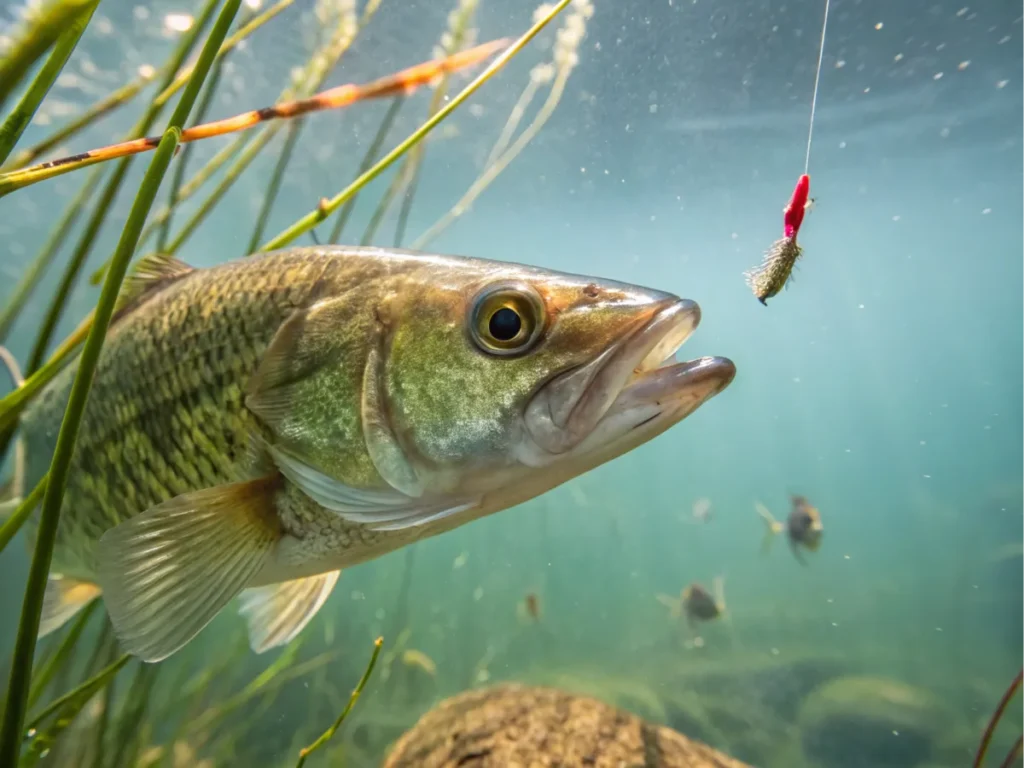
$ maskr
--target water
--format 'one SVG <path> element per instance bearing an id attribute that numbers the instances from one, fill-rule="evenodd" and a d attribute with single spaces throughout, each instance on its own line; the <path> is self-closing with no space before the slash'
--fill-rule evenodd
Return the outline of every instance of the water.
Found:
<path id="1" fill-rule="evenodd" d="M 762 307 L 741 279 L 781 229 L 781 210 L 802 167 L 823 3 L 596 2 L 575 69 L 548 124 L 464 216 L 428 246 L 434 250 L 522 262 L 651 285 L 699 301 L 704 319 L 680 356 L 726 355 L 739 371 L 727 391 L 658 439 L 534 501 L 346 572 L 297 651 L 300 663 L 330 649 L 340 655 L 268 697 L 248 699 L 213 732 L 182 737 L 217 764 L 286 764 L 332 720 L 364 666 L 374 636 L 385 634 L 385 655 L 351 719 L 335 737 L 353 765 L 377 765 L 386 746 L 434 703 L 467 688 L 507 680 L 553 684 L 599 696 L 762 767 L 862 765 L 813 748 L 814 691 L 846 674 L 883 677 L 935 698 L 917 724 L 932 749 L 892 749 L 894 765 L 967 765 L 986 720 L 1021 659 L 1022 421 L 1021 17 L 1019 5 L 930 2 L 833 1 L 810 168 L 815 204 L 800 233 L 805 252 L 792 287 Z M 475 178 L 535 65 L 551 57 L 549 31 L 455 116 L 428 149 L 408 229 L 411 241 L 453 205 Z M 52 123 L 29 128 L 23 146 L 169 52 L 174 37 L 159 30 L 171 8 L 106 1 L 44 109 Z M 249 655 L 240 620 L 228 610 L 183 653 L 162 665 L 150 698 L 148 744 L 166 744 L 181 716 L 222 702 L 280 655 Z M 377 103 L 310 117 L 265 232 L 272 235 L 348 182 L 388 105 Z M 301 0 L 231 57 L 211 118 L 270 103 L 314 45 L 307 1 Z M 360 82 L 428 58 L 446 23 L 446 6 L 385 2 L 327 83 Z M 178 254 L 202 267 L 243 254 L 276 158 L 276 144 L 258 160 Z M 48 235 L 49 226 L 81 181 L 78 172 L 4 198 L 0 268 L 12 283 Z M 780 540 L 763 555 L 757 499 L 782 520 L 790 493 L 804 494 L 822 511 L 823 546 L 801 567 Z M 724 576 L 728 619 L 700 628 L 701 644 L 655 598 Z M 3 556 L 0 648 L 11 646 L 27 561 L 20 538 Z M 479 40 L 517 33 L 529 25 L 533 4 L 483 1 L 476 18 Z M 7 341 L 23 362 L 60 273 L 54 266 Z M 146 161 L 136 162 L 85 273 L 108 256 Z M 138 104 L 116 113 L 67 144 L 69 152 L 108 142 L 132 125 Z M 55 338 L 64 338 L 95 301 L 97 289 L 81 280 Z M 344 240 L 358 240 L 391 174 L 363 193 Z M 181 682 L 203 667 L 220 670 L 206 700 L 183 702 Z M 386 146 L 410 132 L 426 114 L 429 92 L 406 103 Z M 1022 717 L 1016 703 L 998 735 L 991 759 L 1003 759 Z M 401 651 L 415 648 L 437 664 L 435 677 L 403 662 Z M 523 620 L 516 607 L 530 592 L 540 596 L 540 623 Z M 710 498 L 714 517 L 705 526 L 688 523 L 693 502 Z M 197 144 L 188 165 L 195 170 L 229 140 Z M 373 241 L 392 244 L 394 214 Z M 95 631 L 90 628 L 77 655 L 84 666 Z M 829 743 L 864 742 L 840 728 Z"/>

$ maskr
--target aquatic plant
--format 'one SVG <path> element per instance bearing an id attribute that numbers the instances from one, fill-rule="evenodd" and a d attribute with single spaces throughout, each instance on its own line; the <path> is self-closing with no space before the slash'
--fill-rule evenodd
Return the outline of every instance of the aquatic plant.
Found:
<path id="1" fill-rule="evenodd" d="M 171 214 L 218 169 L 206 167 L 186 182 L 183 161 L 173 170 L 167 206 L 150 216 L 151 208 L 194 106 L 199 102 L 198 124 L 215 98 L 220 81 L 213 79 L 227 53 L 251 32 L 295 1 L 282 0 L 227 35 L 240 1 L 226 1 L 194 64 L 185 63 L 215 17 L 219 2 L 207 0 L 165 64 L 142 71 L 137 78 L 87 107 L 82 114 L 26 150 L 16 151 L 17 135 L 9 143 L 4 171 L 23 168 L 155 84 L 157 93 L 124 139 L 131 140 L 146 134 L 166 103 L 183 85 L 186 89 L 156 148 L 108 268 L 96 274 L 104 283 L 96 308 L 46 357 L 65 308 L 126 176 L 131 156 L 91 168 L 0 313 L 0 340 L 8 334 L 80 217 L 87 219 L 34 341 L 24 383 L 0 401 L 0 454 L 5 452 L 21 411 L 79 349 L 80 362 L 50 474 L 19 503 L 0 528 L 0 552 L 41 502 L 40 523 L 12 662 L 0 742 L 0 762 L 15 760 L 23 748 L 24 722 L 28 712 L 34 727 L 24 759 L 36 760 L 59 744 L 96 766 L 143 764 L 156 754 L 167 756 L 181 744 L 217 755 L 232 755 L 246 729 L 235 724 L 223 726 L 243 703 L 258 699 L 258 710 L 266 711 L 286 683 L 325 667 L 337 654 L 323 653 L 304 660 L 298 656 L 299 644 L 293 644 L 266 670 L 237 691 L 211 700 L 210 680 L 238 665 L 236 653 L 190 687 L 159 678 L 157 668 L 137 665 L 128 682 L 115 687 L 113 681 L 129 663 L 127 657 L 115 658 L 116 645 L 105 616 L 91 656 L 83 669 L 75 659 L 98 614 L 92 606 L 39 647 L 48 651 L 33 665 L 40 608 L 70 459 L 91 379 L 125 274 L 143 238 L 158 234 L 158 242 L 171 247 L 186 229 L 173 233 Z M 391 151 L 377 158 L 406 94 L 396 94 L 352 183 L 263 246 L 288 243 L 332 213 L 340 212 L 332 233 L 336 240 L 359 191 L 400 159 L 407 158 L 398 174 L 407 192 L 400 215 L 399 233 L 405 229 L 426 136 L 507 63 L 571 1 L 564 0 L 553 6 L 447 104 L 445 82 L 436 83 L 426 122 Z M 37 107 L 74 47 L 68 34 L 51 41 L 54 51 L 27 91 Z M 294 122 L 283 123 L 292 138 L 281 150 L 264 198 L 264 212 L 270 211 L 302 128 Z M 312 752 L 325 747 L 348 716 L 371 675 L 381 647 L 379 640 L 361 681 L 332 727 L 302 752 L 300 763 Z M 455 53 L 473 42 L 467 25 L 475 3 L 462 2 L 459 35 L 441 39 Z M 347 39 L 332 37 L 336 61 L 372 16 L 380 0 L 369 0 L 354 30 L 349 26 Z M 317 48 L 306 72 L 305 87 L 315 90 L 331 69 Z M 177 722 L 177 729 L 160 753 L 153 753 L 154 722 Z M 218 152 L 213 159 L 225 164 L 249 144 L 239 143 L 233 153 Z M 170 717 L 152 709 L 160 699 L 175 703 Z M 11 125 L 24 118 L 24 107 L 32 104 L 23 97 Z M 179 689 L 192 690 L 190 702 L 180 699 Z M 65 681 L 84 676 L 69 692 Z M 255 227 L 251 244 L 262 238 L 262 229 Z M 51 701 L 35 710 L 51 690 Z"/>
<path id="2" fill-rule="evenodd" d="M 357 685 L 353 691 L 347 704 L 330 727 L 314 742 L 307 747 L 301 750 L 296 768 L 302 768 L 308 756 L 326 744 L 335 734 L 356 704 L 372 673 L 383 644 L 383 637 L 378 637 L 374 644 L 374 648 L 367 666 Z"/>
<path id="3" fill-rule="evenodd" d="M 1020 688 L 1024 677 L 1024 670 L 1018 672 L 1004 693 L 986 727 L 977 750 L 972 766 L 976 768 L 981 768 L 997 726 L 1009 704 Z M 1010 766 L 1016 758 L 1020 756 L 1022 740 L 1019 736 L 1002 766 Z"/>
<path id="4" fill-rule="evenodd" d="M 98 0 L 52 0 L 47 4 L 39 6 L 27 6 L 23 24 L 15 34 L 13 42 L 9 43 L 0 58 L 0 108 L 17 87 L 36 61 L 71 28 L 76 27 L 83 13 L 91 14 Z M 40 98 L 49 90 L 51 83 L 45 86 Z M 56 53 L 65 47 L 57 45 Z M 37 87 L 35 82 L 29 92 Z"/>
<path id="5" fill-rule="evenodd" d="M 426 145 L 421 143 L 407 155 L 371 217 L 360 241 L 361 246 L 373 242 L 376 232 L 397 196 L 404 192 L 403 203 L 396 230 L 394 244 L 400 247 L 415 191 L 415 186 Z M 435 58 L 451 55 L 472 44 L 476 33 L 470 26 L 477 4 L 477 0 L 460 0 L 448 17 L 449 24 L 434 52 Z M 427 118 L 435 114 L 446 97 L 448 80 L 445 74 L 437 85 L 427 110 Z"/>
<path id="6" fill-rule="evenodd" d="M 98 4 L 98 0 L 91 0 L 81 11 L 71 19 L 69 25 L 57 39 L 50 56 L 22 97 L 19 103 L 10 114 L 0 128 L 0 165 L 2 165 L 28 125 L 42 101 L 53 85 L 68 59 L 76 47 Z"/>
<path id="7" fill-rule="evenodd" d="M 412 248 L 422 248 L 438 236 L 459 217 L 465 213 L 476 199 L 534 138 L 549 119 L 560 101 L 570 74 L 578 63 L 578 48 L 585 34 L 587 21 L 593 14 L 593 6 L 590 0 L 572 0 L 572 9 L 558 33 L 551 63 L 537 65 L 531 70 L 529 82 L 512 111 L 504 128 L 493 148 L 483 171 L 462 197 L 452 208 L 413 242 Z M 509 143 L 518 125 L 540 87 L 550 85 L 548 96 L 531 123 L 509 148 Z M 546 8 L 542 6 L 536 11 L 536 17 L 543 18 Z"/>
<path id="8" fill-rule="evenodd" d="M 141 186 L 120 239 L 97 306 L 93 324 L 81 354 L 81 359 L 57 441 L 40 513 L 40 522 L 23 605 L 9 681 L 0 742 L 0 764 L 12 764 L 17 761 L 29 689 L 30 677 L 44 594 L 60 516 L 61 505 L 75 442 L 106 331 L 112 317 L 120 288 L 144 222 L 178 143 L 182 127 L 189 114 L 218 49 L 228 31 L 242 0 L 226 0 L 223 9 L 205 45 L 189 82 L 170 120 Z"/>

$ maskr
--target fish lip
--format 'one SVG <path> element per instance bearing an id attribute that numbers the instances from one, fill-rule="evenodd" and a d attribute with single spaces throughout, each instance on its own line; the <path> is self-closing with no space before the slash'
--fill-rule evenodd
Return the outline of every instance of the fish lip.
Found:
<path id="1" fill-rule="evenodd" d="M 676 350 L 689 338 L 700 322 L 701 314 L 696 302 L 671 296 L 654 304 L 632 331 L 617 341 L 591 362 L 562 374 L 544 385 L 533 397 L 527 407 L 525 415 L 526 426 L 537 446 L 550 454 L 559 454 L 570 450 L 585 440 L 617 400 L 632 386 L 675 354 Z"/>
<path id="2" fill-rule="evenodd" d="M 659 367 L 634 378 L 621 394 L 612 410 L 635 410 L 645 406 L 656 408 L 655 412 L 647 416 L 632 428 L 642 426 L 668 411 L 686 410 L 680 417 L 687 415 L 709 399 L 721 393 L 734 379 L 736 372 L 735 364 L 726 357 L 706 356 L 697 359 Z"/>

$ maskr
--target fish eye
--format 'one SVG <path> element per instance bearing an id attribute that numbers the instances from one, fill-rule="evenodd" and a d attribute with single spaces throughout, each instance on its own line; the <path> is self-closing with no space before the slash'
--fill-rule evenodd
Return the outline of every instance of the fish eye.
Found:
<path id="1" fill-rule="evenodd" d="M 490 354 L 504 356 L 522 354 L 534 345 L 543 331 L 545 312 L 542 299 L 533 289 L 525 285 L 513 284 L 503 284 L 483 290 L 474 301 L 470 330 L 472 338 L 479 348 Z"/>

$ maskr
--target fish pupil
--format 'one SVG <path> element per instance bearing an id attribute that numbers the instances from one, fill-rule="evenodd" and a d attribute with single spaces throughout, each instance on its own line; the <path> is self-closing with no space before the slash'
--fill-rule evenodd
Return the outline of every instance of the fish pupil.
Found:
<path id="1" fill-rule="evenodd" d="M 512 340 L 520 333 L 522 326 L 522 322 L 520 317 L 516 311 L 508 307 L 502 307 L 492 314 L 490 318 L 488 328 L 490 333 L 495 340 L 506 342 Z"/>

